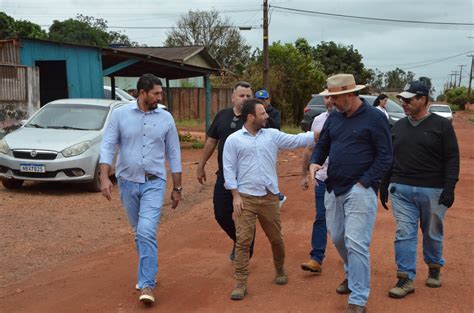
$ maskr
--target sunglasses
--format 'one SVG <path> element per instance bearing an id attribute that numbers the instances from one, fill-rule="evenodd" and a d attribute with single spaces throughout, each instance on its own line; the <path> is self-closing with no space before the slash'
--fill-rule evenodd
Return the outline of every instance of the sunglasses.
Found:
<path id="1" fill-rule="evenodd" d="M 239 121 L 239 117 L 235 116 L 234 116 L 230 125 L 231 130 L 232 129 L 235 129 L 237 126 L 237 122 Z"/>
<path id="2" fill-rule="evenodd" d="M 400 97 L 399 99 L 402 104 L 405 103 L 410 103 L 412 98 L 408 98 Z"/>

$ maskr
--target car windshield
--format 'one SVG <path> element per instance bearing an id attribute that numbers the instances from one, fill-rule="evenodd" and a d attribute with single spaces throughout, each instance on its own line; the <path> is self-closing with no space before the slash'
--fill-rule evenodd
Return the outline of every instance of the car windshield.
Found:
<path id="1" fill-rule="evenodd" d="M 448 113 L 450 112 L 450 108 L 446 106 L 432 105 L 429 108 L 429 112 L 443 112 Z"/>
<path id="2" fill-rule="evenodd" d="M 45 106 L 42 110 L 27 123 L 24 127 L 46 128 L 65 129 L 88 130 L 98 130 L 102 129 L 108 113 L 109 109 L 108 107 L 76 104 L 55 104 Z"/>
<path id="3" fill-rule="evenodd" d="M 116 97 L 115 100 L 131 101 L 135 100 L 135 98 L 123 90 L 119 88 L 115 88 L 115 93 Z M 111 89 L 109 89 L 110 87 L 106 88 L 104 88 L 104 98 L 107 99 L 111 99 Z"/>
<path id="4" fill-rule="evenodd" d="M 321 106 L 325 107 L 324 101 L 323 100 L 323 96 L 321 96 L 317 95 L 319 96 L 313 96 L 311 100 L 309 102 L 307 106 Z"/>
<path id="5" fill-rule="evenodd" d="M 404 112 L 403 108 L 399 104 L 394 101 L 390 99 L 389 98 L 386 104 L 386 109 L 388 112 L 395 113 L 404 113 Z"/>

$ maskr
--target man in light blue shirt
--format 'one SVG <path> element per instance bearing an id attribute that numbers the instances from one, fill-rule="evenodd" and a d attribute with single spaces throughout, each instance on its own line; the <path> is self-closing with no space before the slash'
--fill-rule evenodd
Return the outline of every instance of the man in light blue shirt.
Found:
<path id="1" fill-rule="evenodd" d="M 137 287 L 141 290 L 140 301 L 146 304 L 154 303 L 153 289 L 155 288 L 158 268 L 156 232 L 166 188 L 167 171 L 165 165 L 165 158 L 168 160 L 174 187 L 171 194 L 172 208 L 176 208 L 181 198 L 181 161 L 179 139 L 175 123 L 170 113 L 157 107 L 158 102 L 161 102 L 163 93 L 161 80 L 152 74 L 143 74 L 137 82 L 137 88 L 139 96 L 136 102 L 120 107 L 113 112 L 101 145 L 100 160 L 100 176 L 102 193 L 107 200 L 111 200 L 113 186 L 109 178 L 114 152 L 117 147 L 118 153 L 116 168 L 116 173 L 121 199 L 126 211 L 130 223 L 134 230 L 136 246 L 139 255 L 138 270 L 138 282 Z"/>
<path id="2" fill-rule="evenodd" d="M 285 250 L 281 231 L 278 180 L 276 169 L 277 154 L 279 149 L 289 149 L 304 147 L 317 139 L 318 133 L 311 132 L 295 135 L 286 134 L 276 129 L 264 129 L 268 116 L 262 101 L 258 99 L 250 99 L 243 102 L 242 115 L 245 123 L 242 128 L 229 136 L 224 146 L 223 163 L 225 182 L 225 187 L 232 192 L 235 224 L 237 237 L 235 259 L 235 270 L 236 284 L 230 298 L 234 300 L 242 300 L 247 292 L 247 283 L 250 245 L 253 238 L 256 225 L 257 217 L 272 246 L 274 264 L 276 272 L 275 284 L 285 285 L 288 279 L 284 268 Z"/>

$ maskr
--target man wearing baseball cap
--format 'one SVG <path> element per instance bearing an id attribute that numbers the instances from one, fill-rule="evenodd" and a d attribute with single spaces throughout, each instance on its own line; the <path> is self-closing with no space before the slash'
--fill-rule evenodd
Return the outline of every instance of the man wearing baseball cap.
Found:
<path id="1" fill-rule="evenodd" d="M 264 104 L 264 106 L 269 117 L 267 121 L 267 125 L 266 128 L 274 128 L 280 130 L 281 126 L 281 112 L 273 107 L 271 104 L 270 100 L 270 96 L 268 92 L 267 91 L 263 89 L 264 90 L 260 90 L 255 93 L 255 98 L 263 100 Z"/>
<path id="2" fill-rule="evenodd" d="M 399 120 L 392 128 L 394 153 L 392 168 L 382 180 L 380 198 L 383 205 L 387 209 L 386 203 L 390 197 L 394 217 L 396 221 L 395 254 L 398 282 L 389 292 L 389 296 L 393 298 L 402 298 L 415 291 L 413 282 L 416 276 L 416 267 L 418 223 L 420 223 L 423 239 L 423 256 L 429 270 L 426 286 L 433 288 L 441 287 L 440 268 L 446 264 L 442 254 L 443 236 L 443 224 L 446 211 L 454 203 L 454 191 L 459 174 L 459 149 L 455 132 L 451 122 L 443 117 L 429 113 L 428 108 L 429 88 L 421 81 L 417 80 L 409 83 L 405 86 L 404 91 L 398 94 L 407 117 Z"/>
<path id="3" fill-rule="evenodd" d="M 357 85 L 352 74 L 338 74 L 327 78 L 327 90 L 319 94 L 331 97 L 337 110 L 329 115 L 321 131 L 320 137 L 311 157 L 310 174 L 314 184 L 318 185 L 314 175 L 323 165 L 328 156 L 330 160 L 327 171 L 325 199 L 326 215 L 326 224 L 333 242 L 344 263 L 345 279 L 335 290 L 340 294 L 349 294 L 347 312 L 366 313 L 366 305 L 370 291 L 370 256 L 369 251 L 377 208 L 377 191 L 381 176 L 389 170 L 392 159 L 392 148 L 390 131 L 388 121 L 383 113 L 369 104 L 358 96 L 358 91 L 366 87 L 362 85 Z"/>

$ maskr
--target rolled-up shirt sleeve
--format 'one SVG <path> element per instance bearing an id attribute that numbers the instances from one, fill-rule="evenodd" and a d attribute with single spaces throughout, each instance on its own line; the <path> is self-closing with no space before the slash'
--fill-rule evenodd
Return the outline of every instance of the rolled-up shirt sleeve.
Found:
<path id="1" fill-rule="evenodd" d="M 310 132 L 302 133 L 295 135 L 289 134 L 273 129 L 269 129 L 272 133 L 274 140 L 279 149 L 293 149 L 307 146 L 314 143 L 314 132 Z"/>
<path id="2" fill-rule="evenodd" d="M 223 167 L 225 183 L 224 182 L 224 187 L 229 190 L 236 189 L 238 188 L 237 177 L 237 161 L 238 155 L 234 141 L 238 138 L 231 135 L 226 141 L 224 145 L 223 158 Z"/>
<path id="3" fill-rule="evenodd" d="M 171 172 L 172 173 L 178 173 L 182 172 L 181 156 L 179 138 L 178 132 L 175 123 L 171 117 L 171 119 L 168 132 L 167 132 L 165 141 L 166 147 L 165 149 Z"/>
<path id="4" fill-rule="evenodd" d="M 119 112 L 116 110 L 114 110 L 111 115 L 111 117 L 108 125 L 103 136 L 100 148 L 100 154 L 99 163 L 107 164 L 112 165 L 115 149 L 116 145 L 119 144 Z"/>

